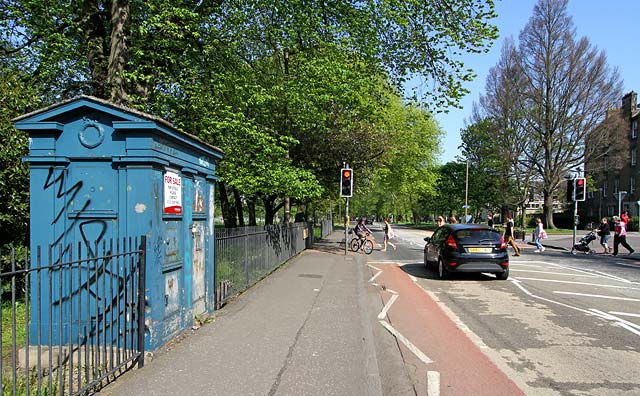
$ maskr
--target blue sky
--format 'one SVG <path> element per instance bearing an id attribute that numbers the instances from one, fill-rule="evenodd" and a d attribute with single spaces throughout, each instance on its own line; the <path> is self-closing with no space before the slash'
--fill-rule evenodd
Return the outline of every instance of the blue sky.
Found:
<path id="1" fill-rule="evenodd" d="M 569 0 L 568 13 L 572 16 L 578 37 L 586 37 L 600 50 L 604 50 L 610 67 L 618 67 L 623 84 L 624 93 L 632 91 L 640 92 L 640 18 L 640 0 Z M 500 36 L 489 53 L 470 55 L 464 58 L 465 65 L 473 69 L 477 75 L 476 79 L 466 86 L 471 92 L 460 102 L 464 109 L 451 109 L 448 114 L 437 114 L 436 119 L 445 133 L 442 143 L 443 152 L 440 158 L 440 163 L 454 161 L 459 154 L 460 130 L 465 127 L 465 120 L 469 118 L 473 103 L 478 101 L 480 95 L 484 93 L 484 87 L 489 69 L 497 63 L 504 38 L 511 36 L 517 40 L 520 32 L 529 20 L 537 0 L 496 0 L 496 10 L 499 16 L 492 21 L 499 27 Z"/>

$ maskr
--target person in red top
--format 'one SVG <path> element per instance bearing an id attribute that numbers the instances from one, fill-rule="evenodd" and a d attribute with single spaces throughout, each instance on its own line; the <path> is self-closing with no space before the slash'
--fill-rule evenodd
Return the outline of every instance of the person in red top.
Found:
<path id="1" fill-rule="evenodd" d="M 620 216 L 620 220 L 623 222 L 628 226 L 629 222 L 629 212 L 627 209 L 625 212 L 624 210 Z"/>
<path id="2" fill-rule="evenodd" d="M 621 243 L 627 250 L 628 250 L 630 254 L 634 253 L 634 249 L 627 243 L 626 238 L 626 233 L 627 235 L 626 228 L 627 224 L 622 221 L 620 217 L 614 215 L 614 241 L 613 256 L 617 256 L 618 252 L 618 248 Z"/>

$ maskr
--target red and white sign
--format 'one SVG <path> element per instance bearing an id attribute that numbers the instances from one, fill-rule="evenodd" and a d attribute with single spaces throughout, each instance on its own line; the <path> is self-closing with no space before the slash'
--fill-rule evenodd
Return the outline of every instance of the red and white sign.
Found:
<path id="1" fill-rule="evenodd" d="M 167 171 L 164 176 L 164 213 L 171 214 L 182 214 L 182 196 L 181 177 L 176 173 Z"/>

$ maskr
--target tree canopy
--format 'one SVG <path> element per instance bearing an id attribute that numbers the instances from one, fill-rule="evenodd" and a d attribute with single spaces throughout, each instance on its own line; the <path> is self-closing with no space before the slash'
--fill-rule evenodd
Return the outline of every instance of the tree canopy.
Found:
<path id="1" fill-rule="evenodd" d="M 366 181 L 380 166 L 393 165 L 392 156 L 398 150 L 390 116 L 398 116 L 397 126 L 413 131 L 415 140 L 425 138 L 418 125 L 426 123 L 426 113 L 457 105 L 474 73 L 460 61 L 461 54 L 488 51 L 498 31 L 490 22 L 495 16 L 493 0 L 374 2 L 350 1 L 330 4 L 325 1 L 236 0 L 207 2 L 187 0 L 87 0 L 80 3 L 66 0 L 7 0 L 0 3 L 0 55 L 5 65 L 0 76 L 5 87 L 13 78 L 18 86 L 30 88 L 20 95 L 25 101 L 8 101 L 11 89 L 1 92 L 9 106 L 2 126 L 3 140 L 16 133 L 9 124 L 10 117 L 81 94 L 96 96 L 158 116 L 222 149 L 227 154 L 220 165 L 221 181 L 220 198 L 226 217 L 242 216 L 238 209 L 246 202 L 263 202 L 271 215 L 289 200 L 302 206 L 322 195 L 335 199 L 338 170 L 344 160 L 354 164 Z M 419 75 L 432 86 L 423 97 L 415 98 L 422 108 L 398 105 L 410 95 L 402 90 L 404 81 Z M 429 127 L 429 135 L 423 149 L 434 151 L 438 134 Z M 235 214 L 226 191 L 235 199 Z M 13 161 L 25 152 L 11 154 Z M 405 185 L 404 195 L 414 193 Z M 407 144 L 406 139 L 397 141 L 400 146 Z"/>

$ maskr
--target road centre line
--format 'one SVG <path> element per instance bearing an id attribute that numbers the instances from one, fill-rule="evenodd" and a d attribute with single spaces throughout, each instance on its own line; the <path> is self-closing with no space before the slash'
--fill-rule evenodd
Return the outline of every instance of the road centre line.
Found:
<path id="1" fill-rule="evenodd" d="M 522 277 L 518 277 L 518 280 L 524 280 L 546 282 L 559 283 L 576 285 L 587 286 L 601 287 L 619 289 L 640 290 L 640 288 L 638 287 L 621 286 L 613 285 L 600 284 L 594 283 L 580 282 L 560 280 L 550 279 L 534 278 Z"/>
<path id="2" fill-rule="evenodd" d="M 626 301 L 636 302 L 640 302 L 640 299 L 621 297 L 617 297 L 601 295 L 582 293 L 569 292 L 559 291 L 554 291 L 551 293 L 556 294 L 571 295 L 589 297 L 607 299 Z"/>

